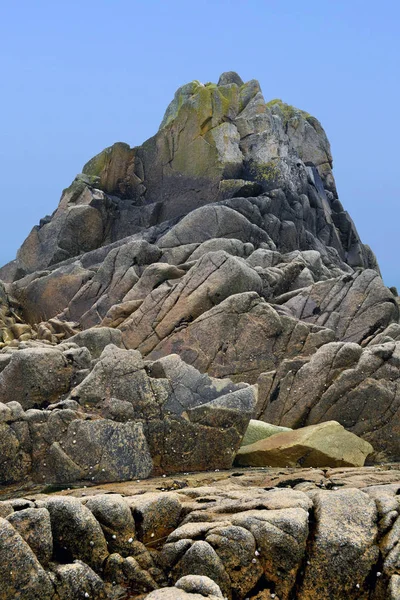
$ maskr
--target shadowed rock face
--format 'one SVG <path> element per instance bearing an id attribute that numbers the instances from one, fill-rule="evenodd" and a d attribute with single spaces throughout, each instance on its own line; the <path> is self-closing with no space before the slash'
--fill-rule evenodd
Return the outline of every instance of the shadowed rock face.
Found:
<path id="1" fill-rule="evenodd" d="M 265 102 L 257 81 L 244 82 L 234 73 L 224 73 L 217 84 L 193 82 L 178 89 L 155 136 L 136 149 L 119 142 L 91 159 L 63 195 L 55 212 L 32 230 L 13 263 L 0 269 L 0 335 L 0 428 L 2 432 L 0 470 L 1 482 L 16 482 L 28 477 L 51 482 L 124 480 L 156 473 L 230 467 L 251 417 L 294 429 L 334 420 L 374 445 L 373 461 L 399 459 L 400 406 L 398 384 L 400 331 L 398 299 L 383 283 L 372 251 L 362 244 L 351 220 L 337 199 L 329 142 L 317 119 L 279 100 Z M 58 578 L 73 577 L 60 570 Z"/>

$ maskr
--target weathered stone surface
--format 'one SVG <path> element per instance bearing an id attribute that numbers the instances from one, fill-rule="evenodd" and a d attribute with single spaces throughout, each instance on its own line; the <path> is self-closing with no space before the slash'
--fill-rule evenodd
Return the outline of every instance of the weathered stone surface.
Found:
<path id="1" fill-rule="evenodd" d="M 43 506 L 49 510 L 54 544 L 54 552 L 67 560 L 60 562 L 71 562 L 76 559 L 81 560 L 96 572 L 101 571 L 104 561 L 108 555 L 107 544 L 100 526 L 89 509 L 82 505 L 80 501 L 74 498 L 58 497 L 50 497 L 42 502 Z"/>
<path id="2" fill-rule="evenodd" d="M 321 594 L 326 595 L 334 600 L 359 595 L 364 598 L 368 597 L 368 577 L 373 566 L 378 559 L 379 551 L 377 544 L 376 511 L 375 503 L 359 490 L 350 490 L 336 491 L 333 495 L 326 492 L 317 492 L 314 499 L 316 525 L 314 538 L 309 551 L 309 562 L 305 567 L 304 579 L 298 594 L 298 599 L 320 598 Z"/>
<path id="3" fill-rule="evenodd" d="M 242 446 L 239 450 L 235 460 L 236 464 L 243 466 L 291 466 L 314 467 L 363 466 L 367 456 L 373 452 L 373 447 L 367 442 L 347 431 L 338 423 L 334 421 L 329 421 L 323 423 L 277 434 L 249 445 Z"/>
<path id="4" fill-rule="evenodd" d="M 318 283 L 311 287 L 304 290 L 285 303 L 293 315 L 302 320 L 324 326 L 335 330 L 338 339 L 345 341 L 360 343 L 376 332 L 380 328 L 384 328 L 392 322 L 398 321 L 399 311 L 395 298 L 384 284 L 376 271 L 366 270 L 336 279 Z"/>
<path id="5" fill-rule="evenodd" d="M 148 591 L 150 598 L 165 597 L 177 598 L 182 591 L 188 597 L 233 597 L 238 599 L 279 597 L 283 599 L 333 597 L 388 598 L 397 592 L 397 562 L 399 542 L 399 473 L 392 468 L 314 469 L 262 469 L 196 474 L 106 485 L 89 490 L 85 488 L 64 491 L 62 496 L 30 495 L 31 500 L 20 498 L 0 503 L 0 509 L 8 503 L 15 508 L 15 519 L 20 511 L 27 530 L 37 522 L 34 512 L 43 513 L 45 504 L 52 513 L 53 543 L 51 569 L 48 573 L 52 591 L 65 598 L 87 593 L 96 598 L 111 598 L 129 596 L 140 599 Z M 19 564 L 26 549 L 35 556 L 20 536 L 21 546 L 15 544 L 9 558 L 10 571 Z M 134 536 L 144 537 L 141 522 L 156 532 L 144 545 Z M 175 509 L 175 516 L 168 525 L 173 529 L 169 536 L 161 536 L 163 525 Z M 178 485 L 176 492 L 158 491 L 161 484 L 166 490 Z M 31 590 L 27 598 L 42 598 Z M 124 549 L 124 556 L 115 549 L 119 543 Z M 137 521 L 132 531 L 132 514 Z M 105 555 L 105 540 L 110 553 Z M 180 571 L 188 573 L 180 578 Z"/>
<path id="6" fill-rule="evenodd" d="M 160 256 L 161 252 L 159 248 L 143 240 L 132 240 L 116 248 L 112 248 L 101 262 L 97 271 L 84 286 L 79 288 L 68 303 L 64 303 L 64 317 L 68 319 L 77 320 L 86 328 L 99 324 L 113 305 L 123 301 L 125 296 L 138 281 L 141 271 L 145 265 L 155 262 Z"/>
<path id="7" fill-rule="evenodd" d="M 134 497 L 130 501 L 131 508 L 139 524 L 140 529 L 138 533 L 141 541 L 145 544 L 156 541 L 163 540 L 178 526 L 181 517 L 182 507 L 179 498 L 176 494 L 169 493 L 167 494 L 158 494 Z"/>
<path id="8" fill-rule="evenodd" d="M 54 577 L 53 581 L 60 600 L 68 600 L 71 598 L 90 598 L 96 600 L 104 600 L 108 597 L 106 591 L 104 583 L 100 577 L 86 564 L 79 560 L 75 560 L 73 564 L 64 564 L 58 565 L 53 569 Z"/>
<path id="9" fill-rule="evenodd" d="M 191 593 L 187 593 L 186 591 L 175 588 L 168 588 L 162 589 L 152 592 L 146 596 L 147 599 L 152 600 L 202 600 L 207 597 L 210 600 L 216 600 L 222 596 L 209 595 L 205 596 L 203 594 Z"/>
<path id="10" fill-rule="evenodd" d="M 252 419 L 249 423 L 248 427 L 243 438 L 241 445 L 242 447 L 251 444 L 258 442 L 260 440 L 268 438 L 284 431 L 289 431 L 291 428 L 286 428 L 273 425 L 265 422 Z"/>
<path id="11" fill-rule="evenodd" d="M 47 567 L 52 557 L 53 544 L 50 515 L 46 508 L 27 508 L 13 513 L 6 518 L 27 543 L 30 547 L 43 567 Z"/>
<path id="12" fill-rule="evenodd" d="M 400 455 L 400 449 L 398 445 L 399 411 L 398 381 L 399 371 L 399 342 L 389 342 L 382 345 L 371 345 L 363 350 L 357 343 L 327 343 L 308 359 L 288 361 L 282 364 L 276 373 L 272 373 L 265 391 L 260 393 L 267 396 L 259 400 L 259 407 L 263 403 L 262 411 L 258 413 L 258 417 L 265 421 L 295 428 L 328 420 L 335 420 L 341 423 L 346 429 L 370 442 L 376 451 L 382 453 L 381 457 L 396 457 Z"/>
<path id="13" fill-rule="evenodd" d="M 149 295 L 133 315 L 120 325 L 125 346 L 131 348 L 137 348 L 144 354 L 150 352 L 158 343 L 175 329 L 185 323 L 190 322 L 232 294 L 248 291 L 261 291 L 261 281 L 256 271 L 246 265 L 244 261 L 236 257 L 231 257 L 224 251 L 208 253 L 201 258 L 174 287 L 161 286 Z"/>
<path id="14" fill-rule="evenodd" d="M 38 349 L 34 352 L 54 354 L 82 368 L 71 377 L 72 382 L 81 380 L 66 399 L 50 404 L 46 410 L 32 409 L 24 411 L 18 401 L 0 405 L 1 454 L 0 465 L 1 483 L 13 483 L 28 478 L 42 482 L 70 483 L 81 480 L 93 482 L 118 481 L 148 477 L 151 472 L 155 473 L 230 467 L 257 401 L 256 389 L 246 384 L 235 385 L 229 380 L 217 380 L 201 374 L 174 354 L 155 362 L 145 362 L 138 351 L 121 349 L 109 343 L 94 365 L 87 349 L 70 342 L 57 348 Z M 11 359 L 1 375 L 5 374 L 14 359 L 24 355 L 20 350 L 11 352 Z M 50 370 L 43 375 L 55 378 L 58 387 L 57 371 L 53 375 Z M 32 358 L 32 349 L 27 349 L 28 356 Z"/>
<path id="15" fill-rule="evenodd" d="M 74 263 L 71 265 L 62 266 L 52 271 L 46 271 L 39 273 L 35 276 L 29 275 L 16 283 L 13 287 L 13 294 L 23 309 L 23 315 L 27 322 L 34 323 L 39 323 L 42 321 L 46 321 L 62 312 L 75 295 L 90 279 L 94 274 L 90 271 L 82 267 L 81 263 Z"/>
<path id="16" fill-rule="evenodd" d="M 222 592 L 217 584 L 208 577 L 204 576 L 188 575 L 190 576 L 185 576 L 178 580 L 175 585 L 176 588 L 183 590 L 189 593 L 198 593 L 203 596 L 214 596 L 218 598 L 223 598 Z"/>
<path id="17" fill-rule="evenodd" d="M 32 550 L 26 542 L 7 520 L 0 518 L 0 596 L 1 600 L 13 600 L 16 598 L 20 598 L 24 600 L 52 600 L 54 591 L 49 575 L 44 570 Z"/>
<path id="18" fill-rule="evenodd" d="M 133 543 L 136 539 L 136 526 L 129 505 L 120 494 L 100 494 L 90 497 L 84 501 L 84 505 L 89 509 L 100 524 L 107 542 L 109 551 L 118 553 L 123 556 L 128 556 L 132 553 Z"/>
<path id="19" fill-rule="evenodd" d="M 90 351 L 92 358 L 98 359 L 102 352 L 107 345 L 112 344 L 118 347 L 122 347 L 122 337 L 121 332 L 117 329 L 102 327 L 97 328 L 92 328 L 81 332 L 69 338 L 69 342 L 77 344 L 79 346 L 85 347 Z"/>
<path id="20" fill-rule="evenodd" d="M 79 400 L 80 404 L 95 407 L 102 412 L 104 407 L 108 415 L 113 398 L 129 403 L 133 412 L 124 414 L 144 422 L 144 429 L 156 472 L 205 469 L 212 467 L 229 467 L 255 406 L 256 398 L 254 389 L 244 384 L 237 386 L 228 380 L 218 381 L 201 374 L 174 355 L 153 363 L 145 365 L 139 352 L 122 350 L 110 345 L 104 351 L 93 370 L 84 381 L 71 392 L 71 397 Z"/>
<path id="21" fill-rule="evenodd" d="M 62 483 L 67 483 L 75 480 L 86 479 L 93 481 L 114 481 L 148 477 L 152 470 L 153 465 L 142 424 L 129 421 L 125 423 L 116 423 L 108 419 L 92 420 L 75 420 L 70 423 L 62 445 L 58 442 L 54 442 L 50 447 L 48 454 L 48 461 L 51 474 L 50 480 Z"/>
<path id="22" fill-rule="evenodd" d="M 70 389 L 73 372 L 73 366 L 59 349 L 32 348 L 13 353 L 9 362 L 0 374 L 0 401 L 6 403 L 12 401 L 18 401 L 24 409 L 45 406 L 57 400 Z"/>
<path id="23" fill-rule="evenodd" d="M 315 352 L 318 347 L 334 339 L 332 330 L 309 325 L 284 315 L 279 315 L 276 310 L 255 292 L 245 292 L 230 296 L 220 304 L 205 312 L 192 322 L 184 323 L 181 328 L 171 332 L 164 340 L 158 343 L 148 356 L 153 359 L 173 353 L 177 353 L 189 364 L 216 377 L 229 377 L 236 381 L 244 381 L 255 383 L 260 374 L 275 368 L 283 359 L 293 358 L 300 354 L 306 356 Z"/>

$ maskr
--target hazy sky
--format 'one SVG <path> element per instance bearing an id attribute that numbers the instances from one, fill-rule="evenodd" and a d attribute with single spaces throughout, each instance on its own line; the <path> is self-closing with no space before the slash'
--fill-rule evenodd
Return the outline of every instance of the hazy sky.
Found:
<path id="1" fill-rule="evenodd" d="M 12 259 L 33 225 L 56 208 L 62 189 L 67 187 L 88 159 L 117 140 L 137 146 L 156 132 L 166 107 L 178 86 L 194 79 L 216 82 L 221 72 L 235 69 L 244 80 L 259 79 L 266 100 L 278 97 L 315 115 L 322 123 L 332 144 L 334 171 L 341 201 L 355 222 L 363 241 L 371 246 L 378 258 L 386 284 L 400 286 L 398 238 L 400 218 L 400 187 L 398 146 L 400 138 L 400 44 L 399 40 L 400 2 L 396 0 L 310 0 L 303 2 L 296 0 L 204 0 L 197 2 L 178 0 L 16 0 L 2 3 L 0 30 L 0 64 L 1 84 L 0 109 L 1 209 L 0 265 Z"/>

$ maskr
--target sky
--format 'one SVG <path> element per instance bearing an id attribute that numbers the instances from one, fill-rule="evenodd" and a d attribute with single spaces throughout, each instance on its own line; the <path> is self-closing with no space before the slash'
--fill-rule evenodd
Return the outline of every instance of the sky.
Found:
<path id="1" fill-rule="evenodd" d="M 222 71 L 236 70 L 243 80 L 259 79 L 266 101 L 277 97 L 318 117 L 331 143 L 339 198 L 354 220 L 361 237 L 376 253 L 385 283 L 400 286 L 400 276 L 397 235 L 400 223 L 400 185 L 398 147 L 400 136 L 400 2 L 396 0 L 309 0 L 303 3 L 296 0 L 204 0 L 197 2 L 178 0 L 20 0 L 3 2 L 1 6 L 0 37 L 0 216 L 0 266 L 13 259 L 19 246 L 39 219 L 55 210 L 63 188 L 68 186 L 89 158 L 118 140 L 138 146 L 156 132 L 167 105 L 179 86 L 194 79 L 217 82 Z"/>

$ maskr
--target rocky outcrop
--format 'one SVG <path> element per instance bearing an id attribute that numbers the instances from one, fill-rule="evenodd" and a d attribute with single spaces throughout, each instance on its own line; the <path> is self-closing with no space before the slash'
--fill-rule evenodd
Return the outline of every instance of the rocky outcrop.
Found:
<path id="1" fill-rule="evenodd" d="M 240 471 L 158 479 L 146 482 L 121 484 L 121 494 L 105 486 L 90 490 L 83 488 L 50 496 L 30 493 L 29 497 L 0 502 L 0 564 L 1 598 L 10 600 L 16 597 L 49 599 L 75 597 L 165 600 L 169 599 L 234 598 L 238 600 L 268 598 L 304 600 L 325 597 L 340 600 L 344 598 L 396 598 L 399 575 L 397 556 L 399 542 L 399 471 L 369 469 L 327 469 Z M 280 487 L 268 486 L 273 479 Z"/>
<path id="2" fill-rule="evenodd" d="M 246 384 L 235 385 L 229 380 L 217 380 L 201 374 L 175 355 L 153 362 L 144 362 L 139 352 L 107 344 L 97 360 L 93 360 L 88 348 L 69 341 L 67 350 L 63 345 L 16 350 L 4 355 L 9 361 L 0 374 L 0 421 L 1 439 L 0 480 L 3 484 L 29 480 L 64 483 L 78 481 L 117 481 L 147 477 L 151 474 L 230 467 L 255 407 L 257 399 L 256 389 Z M 109 331 L 99 328 L 89 336 L 87 332 L 74 336 L 75 340 L 88 343 L 97 355 L 105 337 L 109 342 Z"/>
<path id="3" fill-rule="evenodd" d="M 16 262 L 1 271 L 0 276 L 7 279 L 36 271 L 115 242 L 149 227 L 168 223 L 215 201 L 224 203 L 227 198 L 250 197 L 244 204 L 254 214 L 247 227 L 259 227 L 254 239 L 261 241 L 271 240 L 278 250 L 315 249 L 339 263 L 344 260 L 352 266 L 377 266 L 370 251 L 362 245 L 352 222 L 338 200 L 332 172 L 332 159 L 328 140 L 319 122 L 313 117 L 278 100 L 265 103 L 257 80 L 243 83 L 239 77 L 227 78 L 222 77 L 217 85 L 195 81 L 180 88 L 168 108 L 158 133 L 141 146 L 132 149 L 126 144 L 118 143 L 99 154 L 84 166 L 83 172 L 63 194 L 57 210 L 35 227 L 19 251 Z M 226 230 L 243 236 L 239 209 L 236 221 Z M 164 225 L 153 230 L 155 238 L 164 236 Z M 228 200 L 228 205 L 236 212 L 238 203 Z M 217 237 L 210 229 L 206 239 Z M 167 234 L 170 243 L 174 235 Z"/>
<path id="4" fill-rule="evenodd" d="M 0 480 L 4 501 L 0 502 L 0 600 L 66 600 L 70 598 L 118 599 L 303 600 L 356 598 L 374 600 L 399 599 L 400 472 L 392 467 L 333 468 L 329 465 L 359 465 L 367 460 L 383 463 L 400 459 L 399 428 L 400 303 L 395 289 L 384 286 L 373 252 L 361 242 L 353 223 L 337 197 L 329 142 L 317 119 L 277 99 L 266 103 L 256 80 L 244 83 L 236 73 L 223 73 L 218 84 L 191 82 L 177 91 L 155 136 L 136 149 L 119 142 L 92 158 L 62 195 L 58 208 L 33 228 L 14 261 L 0 269 L 0 346 Z M 81 482 L 86 487 L 54 495 L 40 493 L 46 484 L 68 488 Z M 230 469 L 236 455 L 239 464 L 264 464 L 263 470 Z M 269 464 L 297 465 L 293 469 L 268 468 Z"/>
<path id="5" fill-rule="evenodd" d="M 180 88 L 170 104 L 157 134 L 137 149 L 120 142 L 91 159 L 63 195 L 55 212 L 31 232 L 14 262 L 0 270 L 7 283 L 0 288 L 0 402 L 18 401 L 25 411 L 45 409 L 68 398 L 68 409 L 86 415 L 86 427 L 107 438 L 112 429 L 95 423 L 96 419 L 110 420 L 125 440 L 129 419 L 139 420 L 157 468 L 174 469 L 178 463 L 171 454 L 189 457 L 180 470 L 208 462 L 171 433 L 171 452 L 159 450 L 164 427 L 181 428 L 190 441 L 195 427 L 205 432 L 210 420 L 216 424 L 229 409 L 218 406 L 219 395 L 206 400 L 215 403 L 204 415 L 196 400 L 188 413 L 175 407 L 173 420 L 160 406 L 173 391 L 168 377 L 151 375 L 149 364 L 132 370 L 130 383 L 110 394 L 115 381 L 102 354 L 109 343 L 118 347 L 124 357 L 116 372 L 132 361 L 126 349 L 138 351 L 162 372 L 172 353 L 204 375 L 258 386 L 258 401 L 254 412 L 236 396 L 235 428 L 239 412 L 277 425 L 296 428 L 334 420 L 375 446 L 374 460 L 398 459 L 397 344 L 400 339 L 399 304 L 394 291 L 384 286 L 372 251 L 362 244 L 352 222 L 337 198 L 329 143 L 319 122 L 313 117 L 276 99 L 266 104 L 257 81 L 244 82 L 235 73 L 223 73 L 217 85 L 195 81 Z M 59 434 L 46 437 L 65 477 L 79 477 L 89 466 L 85 461 L 77 467 L 70 449 L 64 457 Z M 232 430 L 214 453 L 225 456 L 227 467 L 239 442 Z M 141 372 L 149 387 L 136 406 L 127 392 L 138 394 L 133 381 Z M 24 448 L 21 424 L 20 432 L 9 448 Z M 29 460 L 20 458 L 12 464 L 28 464 Z M 109 474 L 123 472 L 114 465 Z M 94 389 L 96 401 L 87 400 Z M 147 401 L 151 411 L 141 409 Z"/>
<path id="6" fill-rule="evenodd" d="M 375 344 L 363 349 L 359 344 L 340 342 L 330 343 L 325 345 L 309 358 L 296 359 L 283 362 L 277 371 L 271 372 L 260 379 L 258 418 L 270 422 L 294 428 L 314 424 L 328 420 L 337 420 L 349 430 L 370 442 L 381 455 L 380 459 L 399 455 L 397 430 L 400 416 L 398 398 L 399 360 L 400 343 L 391 341 L 381 345 Z"/>

